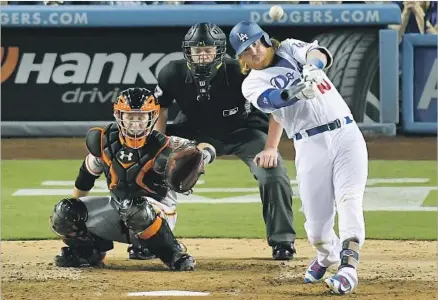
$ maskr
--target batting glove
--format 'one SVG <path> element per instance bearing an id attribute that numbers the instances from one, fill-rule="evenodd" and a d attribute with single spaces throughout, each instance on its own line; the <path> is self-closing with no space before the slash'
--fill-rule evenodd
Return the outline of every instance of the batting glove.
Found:
<path id="1" fill-rule="evenodd" d="M 304 65 L 302 75 L 304 81 L 307 82 L 307 81 L 314 82 L 317 84 L 323 83 L 325 72 L 313 65 L 309 64 L 308 65 Z"/>
<path id="2" fill-rule="evenodd" d="M 305 88 L 299 92 L 295 97 L 301 100 L 306 100 L 315 98 L 315 93 L 313 87 L 313 83 L 310 81 L 306 81 L 304 82 Z"/>
<path id="3" fill-rule="evenodd" d="M 281 96 L 282 100 L 284 101 L 288 101 L 294 98 L 296 98 L 299 100 L 304 100 L 311 99 L 315 97 L 315 93 L 313 89 L 313 83 L 309 81 L 307 82 L 301 82 L 286 89 L 282 91 Z"/>

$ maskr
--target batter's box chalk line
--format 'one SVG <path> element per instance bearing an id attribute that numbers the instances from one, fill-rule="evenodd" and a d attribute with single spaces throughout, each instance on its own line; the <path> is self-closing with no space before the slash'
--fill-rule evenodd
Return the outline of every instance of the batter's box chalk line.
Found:
<path id="1" fill-rule="evenodd" d="M 183 291 L 173 290 L 170 290 L 166 291 L 158 291 L 138 292 L 131 292 L 126 295 L 128 296 L 208 296 L 211 294 L 208 292 L 203 292 Z"/>

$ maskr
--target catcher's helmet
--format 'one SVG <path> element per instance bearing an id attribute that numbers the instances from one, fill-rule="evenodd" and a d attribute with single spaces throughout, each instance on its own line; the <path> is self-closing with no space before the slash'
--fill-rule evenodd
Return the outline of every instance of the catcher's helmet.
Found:
<path id="1" fill-rule="evenodd" d="M 144 88 L 130 88 L 121 92 L 114 106 L 114 116 L 117 122 L 120 131 L 120 135 L 126 146 L 135 149 L 142 147 L 146 143 L 146 138 L 150 133 L 159 116 L 160 106 L 154 95 L 154 93 Z"/>
<path id="2" fill-rule="evenodd" d="M 226 36 L 222 30 L 214 24 L 204 22 L 193 25 L 186 34 L 182 43 L 182 49 L 189 68 L 195 76 L 201 76 L 208 77 L 212 74 L 214 69 L 218 69 L 221 65 L 226 51 Z M 197 59 L 196 54 L 193 54 L 192 47 L 215 47 L 216 49 L 215 58 L 211 61 L 204 61 Z"/>
<path id="3" fill-rule="evenodd" d="M 269 47 L 273 45 L 268 34 L 264 31 L 262 29 L 257 23 L 253 22 L 244 21 L 235 25 L 232 29 L 230 33 L 229 38 L 231 45 L 236 52 L 238 56 L 242 54 L 242 52 L 246 50 L 249 46 L 260 39 L 264 42 L 264 44 Z"/>

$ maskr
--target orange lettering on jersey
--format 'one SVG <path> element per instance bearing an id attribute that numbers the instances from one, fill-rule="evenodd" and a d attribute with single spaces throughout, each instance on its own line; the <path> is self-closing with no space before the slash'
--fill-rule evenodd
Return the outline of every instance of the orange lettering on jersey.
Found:
<path id="1" fill-rule="evenodd" d="M 331 90 L 331 86 L 329 82 L 327 82 L 324 78 L 323 82 L 317 85 L 318 88 L 321 93 L 322 94 L 323 94 L 327 91 Z"/>

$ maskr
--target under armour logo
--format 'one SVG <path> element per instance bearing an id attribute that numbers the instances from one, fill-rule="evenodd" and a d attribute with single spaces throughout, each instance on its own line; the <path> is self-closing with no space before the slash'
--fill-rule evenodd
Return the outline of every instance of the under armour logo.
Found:
<path id="1" fill-rule="evenodd" d="M 132 152 L 128 154 L 124 154 L 126 153 L 122 150 L 120 153 L 120 157 L 118 158 L 123 161 L 126 157 L 127 159 L 127 161 L 131 161 L 132 159 L 133 154 Z"/>
<path id="2" fill-rule="evenodd" d="M 247 34 L 237 33 L 237 35 L 239 38 L 241 42 L 243 42 L 247 40 L 248 40 L 248 36 Z"/>

